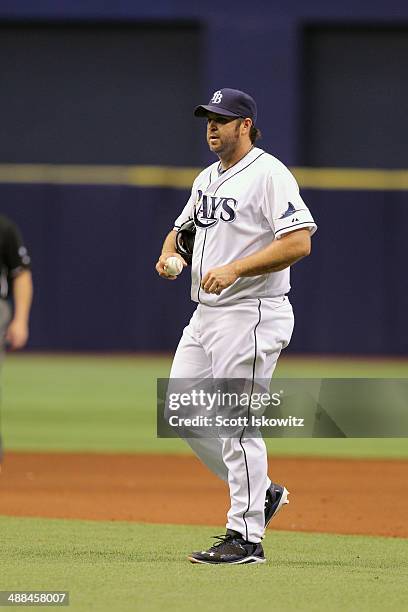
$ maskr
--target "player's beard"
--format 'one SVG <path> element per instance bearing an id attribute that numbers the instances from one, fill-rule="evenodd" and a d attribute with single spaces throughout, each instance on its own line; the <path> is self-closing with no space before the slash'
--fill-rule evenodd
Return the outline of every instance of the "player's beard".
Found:
<path id="1" fill-rule="evenodd" d="M 235 152 L 239 145 L 239 140 L 240 124 L 236 125 L 233 134 L 228 134 L 223 136 L 217 135 L 218 141 L 214 144 L 211 143 L 209 139 L 211 134 L 208 135 L 208 143 L 210 150 L 216 154 L 222 161 L 229 161 L 233 157 Z"/>

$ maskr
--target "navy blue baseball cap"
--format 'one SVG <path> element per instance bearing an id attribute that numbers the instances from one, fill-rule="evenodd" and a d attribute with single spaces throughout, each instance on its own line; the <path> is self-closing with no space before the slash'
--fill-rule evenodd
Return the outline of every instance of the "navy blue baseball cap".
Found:
<path id="1" fill-rule="evenodd" d="M 232 117 L 250 117 L 255 125 L 257 116 L 257 108 L 255 100 L 248 94 L 239 90 L 228 88 L 224 88 L 214 92 L 213 96 L 207 105 L 200 105 L 195 108 L 194 115 L 198 117 L 206 117 L 208 112 L 217 113 L 217 114 Z"/>

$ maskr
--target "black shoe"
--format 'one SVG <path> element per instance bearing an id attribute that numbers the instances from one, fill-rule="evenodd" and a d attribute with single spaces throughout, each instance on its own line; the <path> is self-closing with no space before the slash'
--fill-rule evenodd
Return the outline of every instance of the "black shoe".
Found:
<path id="1" fill-rule="evenodd" d="M 272 519 L 281 509 L 284 505 L 289 503 L 288 497 L 289 493 L 286 488 L 282 486 L 277 484 L 272 483 L 266 493 L 265 504 L 265 529 L 269 524 Z"/>
<path id="2" fill-rule="evenodd" d="M 187 558 L 193 563 L 210 564 L 235 564 L 258 563 L 263 563 L 266 561 L 261 543 L 252 543 L 243 539 L 240 533 L 228 529 L 226 534 L 221 536 L 214 536 L 219 541 L 206 551 L 194 552 Z"/>

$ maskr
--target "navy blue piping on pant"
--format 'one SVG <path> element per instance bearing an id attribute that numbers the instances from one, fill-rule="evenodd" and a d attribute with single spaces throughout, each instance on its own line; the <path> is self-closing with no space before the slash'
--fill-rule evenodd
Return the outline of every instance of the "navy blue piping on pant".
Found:
<path id="1" fill-rule="evenodd" d="M 248 495 L 248 503 L 247 507 L 242 516 L 245 526 L 245 540 L 248 540 L 248 528 L 247 523 L 245 517 L 249 510 L 251 501 L 250 484 L 248 465 L 246 453 L 242 441 L 245 429 L 244 427 L 240 436 L 239 441 L 241 447 L 244 455 L 245 466 L 246 470 L 247 481 Z M 252 381 L 250 397 L 252 398 L 252 395 L 254 387 L 255 369 L 256 365 L 257 351 L 257 339 L 256 332 L 259 325 L 261 321 L 261 301 L 258 297 L 258 320 L 254 328 L 254 355 L 252 371 Z M 248 421 L 250 416 L 251 400 L 249 403 L 247 416 Z"/>

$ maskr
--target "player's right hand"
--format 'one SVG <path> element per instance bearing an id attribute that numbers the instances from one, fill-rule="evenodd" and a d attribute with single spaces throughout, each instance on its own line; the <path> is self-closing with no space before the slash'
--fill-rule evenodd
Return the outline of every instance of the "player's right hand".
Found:
<path id="1" fill-rule="evenodd" d="M 163 252 L 157 262 L 155 267 L 158 274 L 163 278 L 170 280 L 176 280 L 178 276 L 171 276 L 167 274 L 165 267 L 166 262 L 169 257 L 177 257 L 183 263 L 183 267 L 188 266 L 183 257 L 176 252 Z"/>

